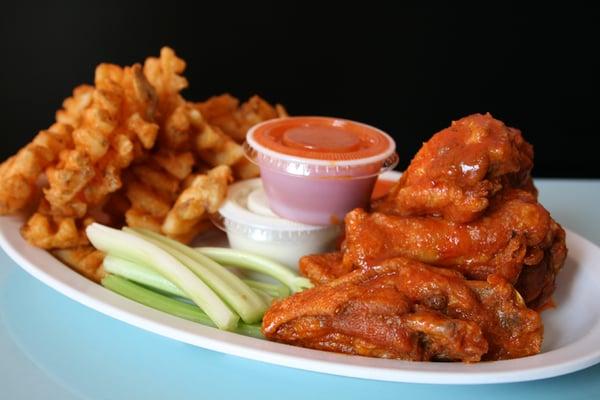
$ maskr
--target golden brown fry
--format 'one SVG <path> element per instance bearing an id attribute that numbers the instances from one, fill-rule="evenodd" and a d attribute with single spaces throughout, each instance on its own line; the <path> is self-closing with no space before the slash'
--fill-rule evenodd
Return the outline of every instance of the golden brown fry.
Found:
<path id="1" fill-rule="evenodd" d="M 197 104 L 186 101 L 179 93 L 189 85 L 183 74 L 186 65 L 171 48 L 161 48 L 160 57 L 149 57 L 142 66 L 121 67 L 111 64 L 99 64 L 95 71 L 94 85 L 82 85 L 75 88 L 71 97 L 64 100 L 62 109 L 56 112 L 56 124 L 41 133 L 28 145 L 0 166 L 0 214 L 13 213 L 28 207 L 36 211 L 22 228 L 22 235 L 34 245 L 48 249 L 63 249 L 62 256 L 76 265 L 88 240 L 83 232 L 85 225 L 93 221 L 115 226 L 128 225 L 148 228 L 162 233 L 165 228 L 171 237 L 187 242 L 210 225 L 206 216 L 208 212 L 214 212 L 225 195 L 232 174 L 243 179 L 258 176 L 258 168 L 245 158 L 241 146 L 228 135 L 234 133 L 240 138 L 251 124 L 286 114 L 282 106 L 273 107 L 257 96 L 242 105 L 234 97 L 227 95 Z M 38 183 L 43 194 L 37 201 Z M 210 118 L 202 117 L 205 111 Z"/>
<path id="2" fill-rule="evenodd" d="M 247 179 L 255 177 L 259 175 L 259 169 L 246 159 L 242 147 L 218 127 L 210 125 L 204 120 L 203 116 L 195 105 L 189 114 L 192 125 L 196 130 L 195 139 L 195 146 L 197 153 L 200 158 L 211 166 L 227 165 L 232 168 L 236 177 L 240 179 Z"/>
<path id="3" fill-rule="evenodd" d="M 171 235 L 170 237 L 182 243 L 187 244 L 191 242 L 196 236 L 209 230 L 215 227 L 211 221 L 205 217 L 192 226 L 189 227 L 187 231 L 181 234 L 177 235 Z"/>
<path id="4" fill-rule="evenodd" d="M 74 148 L 62 154 L 58 163 L 47 170 L 49 187 L 43 191 L 54 215 L 71 215 L 71 208 L 68 204 L 74 201 L 80 201 L 87 206 L 96 206 L 105 201 L 107 196 L 120 188 L 122 184 L 120 178 L 121 173 L 134 159 L 143 156 L 142 149 L 152 147 L 158 131 L 158 125 L 153 123 L 153 116 L 156 105 L 156 95 L 142 72 L 140 64 L 124 68 L 109 64 L 100 64 L 96 70 L 95 88 L 91 95 L 92 99 L 83 110 L 76 107 L 81 113 L 73 134 Z M 75 122 L 71 108 L 63 113 L 63 117 L 67 115 Z M 82 217 L 87 210 L 81 209 L 82 214 L 75 217 Z"/>
<path id="5" fill-rule="evenodd" d="M 241 179 L 249 179 L 259 175 L 259 168 L 244 157 L 243 150 L 237 142 L 244 142 L 248 129 L 254 125 L 269 119 L 287 116 L 285 109 L 280 105 L 273 107 L 258 96 L 254 96 L 239 107 L 239 101 L 228 93 L 210 98 L 207 102 L 193 104 L 194 110 L 200 113 L 190 112 L 190 118 L 197 131 L 194 144 L 200 158 L 212 166 L 225 165 L 232 167 L 235 177 Z"/>
<path id="6" fill-rule="evenodd" d="M 102 264 L 104 258 L 104 254 L 89 245 L 88 245 L 64 249 L 53 250 L 52 254 L 57 258 L 69 266 L 77 272 L 94 281 L 99 283 L 105 274 Z"/>
<path id="7" fill-rule="evenodd" d="M 95 173 L 90 159 L 86 156 L 84 152 L 77 150 L 70 151 L 61 153 L 60 160 L 56 166 L 49 167 L 46 171 L 46 175 L 48 179 L 49 188 L 44 189 L 45 198 L 55 209 L 55 213 L 63 215 L 70 213 L 62 211 L 58 212 L 60 206 L 61 211 L 70 204 L 68 204 L 86 185 L 93 178 Z M 86 211 L 85 208 L 82 210 L 84 215 Z"/>
<path id="8" fill-rule="evenodd" d="M 161 127 L 160 138 L 161 144 L 167 148 L 172 149 L 183 149 L 190 138 L 189 123 L 185 114 L 185 100 L 180 96 L 180 91 L 188 86 L 187 80 L 181 75 L 185 69 L 186 65 L 184 61 L 176 56 L 174 51 L 167 47 L 162 47 L 159 58 L 151 57 L 147 58 L 144 64 L 144 73 L 151 85 L 155 88 L 158 98 L 157 120 Z"/>
<path id="9" fill-rule="evenodd" d="M 147 157 L 142 162 L 130 167 L 124 191 L 129 200 L 130 204 L 125 215 L 127 225 L 134 227 L 141 227 L 160 232 L 164 219 L 175 202 L 182 188 L 182 183 L 191 173 L 194 163 L 194 156 L 189 152 L 180 152 L 172 150 L 162 150 L 157 153 Z"/>
<path id="10" fill-rule="evenodd" d="M 45 249 L 66 248 L 88 244 L 87 238 L 83 231 L 83 227 L 79 227 L 76 220 L 71 217 L 53 217 L 36 212 L 29 219 L 26 224 L 22 227 L 21 232 L 23 236 L 27 241 L 36 246 Z M 84 221 L 83 226 L 87 225 L 90 221 Z"/>
<path id="11" fill-rule="evenodd" d="M 246 102 L 240 106 L 237 99 L 228 94 L 213 97 L 204 102 L 196 103 L 195 106 L 202 114 L 208 123 L 217 127 L 230 137 L 240 143 L 244 141 L 248 130 L 254 125 L 269 119 L 284 117 L 288 115 L 285 109 L 282 105 L 278 104 L 274 107 L 258 96 L 253 96 Z"/>
<path id="12" fill-rule="evenodd" d="M 226 132 L 230 132 L 237 129 L 237 124 L 233 116 L 239 106 L 239 100 L 228 93 L 225 94 L 214 96 L 203 102 L 195 103 L 195 107 L 200 111 L 206 120 L 219 127 Z"/>
<path id="13" fill-rule="evenodd" d="M 144 183 L 151 188 L 159 192 L 164 192 L 167 194 L 172 194 L 177 192 L 179 188 L 179 179 L 156 165 L 148 163 L 137 165 L 131 168 L 132 173 L 139 181 Z"/>
<path id="14" fill-rule="evenodd" d="M 230 136 L 242 141 L 249 127 L 264 120 L 288 115 L 280 104 L 273 107 L 256 95 L 238 109 L 239 101 L 228 94 L 215 97 L 204 103 L 190 103 L 185 101 L 179 92 L 188 86 L 187 80 L 181 75 L 185 69 L 185 62 L 177 57 L 170 48 L 162 48 L 160 58 L 147 58 L 144 67 L 144 72 L 158 93 L 158 113 L 157 118 L 161 126 L 160 136 L 161 148 L 182 150 L 191 145 L 195 148 L 199 157 L 213 167 L 220 165 L 231 166 L 237 178 L 245 179 L 258 176 L 259 172 L 257 167 L 244 158 L 243 150 Z M 205 119 L 204 112 L 210 117 Z"/>
<path id="15" fill-rule="evenodd" d="M 94 87 L 89 85 L 80 85 L 73 90 L 73 95 L 63 101 L 63 108 L 56 112 L 56 122 L 73 127 L 80 126 L 83 117 L 83 113 L 89 106 L 91 104 L 94 91 Z"/>
<path id="16" fill-rule="evenodd" d="M 276 111 L 277 113 L 277 117 L 280 118 L 288 117 L 289 115 L 285 107 L 281 104 L 277 103 L 275 106 Z"/>
<path id="17" fill-rule="evenodd" d="M 255 95 L 242 105 L 235 116 L 240 122 L 240 128 L 239 133 L 244 135 L 244 141 L 245 139 L 245 135 L 252 126 L 264 121 L 275 118 L 279 118 L 288 116 L 287 112 L 281 104 L 277 104 L 275 108 L 274 108 L 267 102 L 259 96 Z"/>
<path id="18" fill-rule="evenodd" d="M 229 137 L 222 132 L 219 128 L 197 122 L 197 126 L 199 130 L 195 141 L 196 149 L 200 157 L 206 162 L 213 166 L 222 165 L 226 165 L 231 166 L 243 159 L 244 155 L 242 147 Z"/>
<path id="19" fill-rule="evenodd" d="M 131 204 L 125 215 L 127 226 L 144 228 L 163 233 L 175 239 L 186 243 L 190 241 L 199 233 L 209 228 L 211 224 L 206 217 L 208 212 L 215 212 L 226 195 L 227 186 L 231 179 L 231 170 L 226 166 L 216 167 L 205 175 L 190 175 L 181 180 L 163 169 L 157 159 L 164 161 L 165 153 L 158 157 L 154 156 L 146 160 L 143 164 L 132 167 L 132 173 L 131 180 L 126 184 L 125 191 Z M 172 164 L 177 164 L 176 160 L 184 160 L 188 157 L 184 154 L 179 156 L 174 152 L 170 152 L 169 157 Z M 175 197 L 180 192 L 179 198 Z"/>
<path id="20" fill-rule="evenodd" d="M 248 159 L 244 157 L 232 166 L 233 171 L 236 178 L 242 180 L 254 178 L 259 176 L 260 172 L 259 167 Z"/>
<path id="21" fill-rule="evenodd" d="M 165 217 L 170 209 L 170 199 L 162 193 L 153 189 L 149 186 L 137 181 L 133 181 L 126 187 L 126 194 L 132 205 L 132 207 L 144 212 L 154 217 Z"/>
<path id="22" fill-rule="evenodd" d="M 0 165 L 0 215 L 15 213 L 27 207 L 34 198 L 37 192 L 36 187 L 37 180 L 45 168 L 57 159 L 60 152 L 71 143 L 71 126 L 60 123 L 56 123 L 47 130 L 42 131 L 26 146 L 13 156 Z"/>
<path id="23" fill-rule="evenodd" d="M 180 180 L 182 180 L 189 176 L 195 163 L 195 162 L 192 152 L 177 152 L 167 150 L 163 151 L 160 151 L 153 156 L 157 164 L 169 173 Z"/>
<path id="24" fill-rule="evenodd" d="M 198 228 L 198 225 L 207 214 L 216 212 L 218 208 L 226 196 L 228 184 L 233 181 L 231 169 L 225 165 L 214 168 L 205 175 L 199 175 L 195 176 L 190 186 L 181 193 L 172 209 L 169 212 L 162 226 L 162 232 L 171 237 L 178 237 L 185 236 Z"/>
<path id="25" fill-rule="evenodd" d="M 193 134 L 189 115 L 190 109 L 186 103 L 182 102 L 182 104 L 173 110 L 171 114 L 166 117 L 162 126 L 162 131 L 163 147 L 171 149 L 183 150 L 189 147 L 189 144 Z"/>
<path id="26" fill-rule="evenodd" d="M 159 99 L 159 113 L 169 113 L 169 108 L 173 109 L 175 107 L 168 107 L 170 101 L 174 102 L 176 107 L 179 103 L 178 97 L 180 91 L 188 87 L 188 82 L 186 78 L 181 75 L 186 67 L 185 61 L 177 57 L 172 49 L 168 47 L 163 47 L 160 52 L 160 58 L 151 57 L 147 58 L 144 64 L 144 73 L 148 80 L 155 89 Z"/>
<path id="27" fill-rule="evenodd" d="M 137 228 L 142 228 L 154 231 L 155 232 L 161 232 L 161 229 L 163 218 L 159 217 L 153 216 L 149 213 L 136 207 L 132 207 L 125 212 L 125 218 L 127 226 Z"/>

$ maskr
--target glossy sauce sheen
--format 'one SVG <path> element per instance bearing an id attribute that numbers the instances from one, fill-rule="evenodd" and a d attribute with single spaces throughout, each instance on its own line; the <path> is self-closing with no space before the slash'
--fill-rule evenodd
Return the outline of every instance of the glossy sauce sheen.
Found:
<path id="1" fill-rule="evenodd" d="M 389 140 L 376 129 L 355 122 L 337 119 L 313 117 L 303 117 L 283 120 L 267 125 L 255 132 L 254 138 L 258 143 L 267 148 L 286 155 L 313 159 L 338 161 L 347 160 L 356 160 L 377 155 L 385 151 L 389 145 Z"/>
<path id="2" fill-rule="evenodd" d="M 392 258 L 381 263 L 375 268 L 357 269 L 334 280 L 275 303 L 263 317 L 263 331 L 269 339 L 322 350 L 376 357 L 423 361 L 438 360 L 473 362 L 484 360 L 506 359 L 531 355 L 540 351 L 543 328 L 539 314 L 526 308 L 508 281 L 496 276 L 484 281 L 467 281 L 459 272 L 430 266 L 404 258 Z"/>

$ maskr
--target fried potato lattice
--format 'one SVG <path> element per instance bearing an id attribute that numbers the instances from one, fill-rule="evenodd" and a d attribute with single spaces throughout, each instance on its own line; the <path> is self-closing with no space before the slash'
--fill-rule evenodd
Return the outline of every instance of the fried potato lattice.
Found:
<path id="1" fill-rule="evenodd" d="M 125 67 L 104 63 L 97 66 L 93 85 L 85 84 L 76 87 L 55 115 L 56 122 L 47 129 L 39 132 L 32 141 L 0 165 L 0 215 L 27 212 L 31 214 L 20 232 L 31 244 L 48 250 L 75 270 L 96 281 L 101 278 L 102 254 L 91 247 L 84 231 L 89 223 L 98 222 L 117 227 L 126 225 L 147 228 L 185 242 L 211 226 L 207 216 L 216 211 L 226 195 L 228 185 L 235 179 L 258 177 L 259 169 L 245 158 L 240 143 L 251 126 L 262 121 L 287 115 L 282 105 L 272 106 L 256 95 L 243 104 L 229 94 L 214 97 L 203 103 L 187 101 L 180 92 L 190 85 L 183 75 L 187 64 L 170 47 L 163 47 L 158 57 L 148 57 L 144 63 Z"/>

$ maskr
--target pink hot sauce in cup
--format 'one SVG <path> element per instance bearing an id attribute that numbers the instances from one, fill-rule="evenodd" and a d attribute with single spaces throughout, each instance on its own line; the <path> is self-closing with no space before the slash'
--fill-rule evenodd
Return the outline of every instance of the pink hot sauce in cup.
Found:
<path id="1" fill-rule="evenodd" d="M 245 147 L 246 155 L 259 166 L 270 208 L 281 217 L 308 224 L 325 225 L 341 222 L 346 213 L 357 207 L 363 207 L 368 204 L 373 188 L 379 174 L 394 167 L 398 162 L 393 139 L 385 133 L 373 127 L 353 121 L 323 117 L 290 117 L 266 121 L 249 130 Z"/>

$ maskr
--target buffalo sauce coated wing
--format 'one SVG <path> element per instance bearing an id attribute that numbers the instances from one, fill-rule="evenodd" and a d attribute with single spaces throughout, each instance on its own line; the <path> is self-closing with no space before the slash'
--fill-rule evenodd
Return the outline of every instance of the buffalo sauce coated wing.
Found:
<path id="1" fill-rule="evenodd" d="M 447 220 L 463 223 L 477 219 L 490 204 L 489 199 L 504 187 L 508 186 L 525 189 L 535 194 L 535 190 L 529 174 L 533 166 L 533 150 L 531 145 L 524 140 L 519 130 L 508 127 L 488 114 L 475 114 L 453 122 L 451 126 L 435 134 L 418 152 L 398 183 L 385 198 L 373 207 L 378 211 L 403 216 L 414 216 L 427 215 L 440 216 Z"/>
<path id="2" fill-rule="evenodd" d="M 507 281 L 496 275 L 490 276 L 487 281 L 466 281 L 459 272 L 430 266 L 405 258 L 393 258 L 367 269 L 358 269 L 339 278 L 275 303 L 263 317 L 263 331 L 266 337 L 272 340 L 310 348 L 359 355 L 410 360 L 458 360 L 467 362 L 514 358 L 539 353 L 543 330 L 539 314 L 526 308 L 521 298 Z"/>
<path id="3" fill-rule="evenodd" d="M 302 274 L 311 280 L 311 282 L 317 285 L 324 284 L 352 271 L 355 267 L 351 264 L 343 264 L 343 252 L 331 252 L 331 253 L 306 255 L 299 260 L 299 269 Z"/>
<path id="4" fill-rule="evenodd" d="M 530 192 L 514 189 L 494 198 L 488 211 L 479 219 L 467 224 L 459 224 L 442 219 L 429 217 L 401 217 L 375 212 L 370 214 L 357 208 L 346 216 L 346 236 L 344 258 L 344 265 L 366 267 L 388 257 L 403 256 L 437 266 L 455 269 L 465 274 L 468 278 L 484 280 L 490 275 L 499 274 L 512 283 L 520 285 L 521 293 L 529 305 L 535 306 L 543 304 L 553 291 L 555 276 L 562 266 L 566 255 L 564 231 L 550 216 Z"/>

